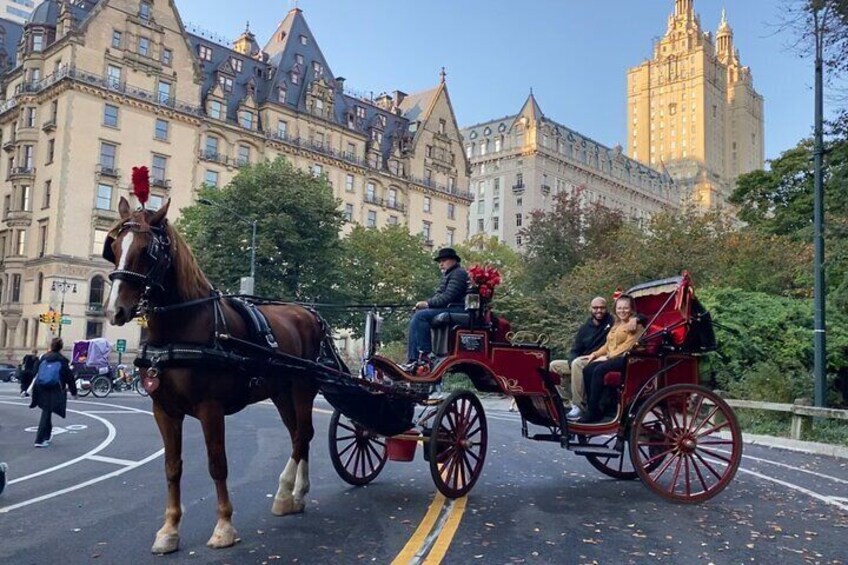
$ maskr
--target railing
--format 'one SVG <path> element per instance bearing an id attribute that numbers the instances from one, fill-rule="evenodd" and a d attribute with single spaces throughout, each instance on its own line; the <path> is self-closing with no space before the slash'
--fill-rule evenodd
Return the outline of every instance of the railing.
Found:
<path id="1" fill-rule="evenodd" d="M 101 304 L 91 303 L 86 306 L 86 315 L 91 316 L 104 316 L 104 306 Z"/>
<path id="2" fill-rule="evenodd" d="M 199 154 L 200 158 L 209 161 L 225 165 L 229 162 L 229 158 L 225 155 L 219 153 L 215 151 L 207 150 L 200 150 Z"/>
<path id="3" fill-rule="evenodd" d="M 107 176 L 117 178 L 120 176 L 120 171 L 113 166 L 109 166 L 98 163 L 96 171 L 98 175 L 103 176 Z"/>
<path id="4" fill-rule="evenodd" d="M 150 181 L 151 186 L 164 188 L 169 189 L 171 188 L 171 183 L 170 179 L 159 178 L 153 177 Z"/>
<path id="5" fill-rule="evenodd" d="M 790 431 L 790 437 L 794 439 L 801 439 L 804 434 L 812 428 L 814 418 L 835 419 L 848 421 L 848 410 L 814 407 L 809 399 L 796 399 L 794 403 L 790 404 L 756 401 L 747 400 L 725 399 L 731 407 L 785 413 L 791 414 Z"/>
<path id="6" fill-rule="evenodd" d="M 47 132 L 54 130 L 55 130 L 56 126 L 56 122 L 55 118 L 51 118 L 51 119 L 42 124 L 42 131 Z"/>
<path id="7" fill-rule="evenodd" d="M 14 167 L 10 172 L 10 178 L 14 177 L 23 176 L 31 176 L 35 174 L 35 167 Z"/>

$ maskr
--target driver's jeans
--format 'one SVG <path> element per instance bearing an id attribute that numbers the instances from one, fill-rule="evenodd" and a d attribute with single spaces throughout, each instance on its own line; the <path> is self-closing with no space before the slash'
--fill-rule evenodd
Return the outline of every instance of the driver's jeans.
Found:
<path id="1" fill-rule="evenodd" d="M 439 314 L 446 312 L 462 313 L 465 310 L 461 307 L 454 308 L 427 308 L 416 311 L 409 323 L 409 334 L 408 339 L 407 362 L 413 362 L 417 360 L 421 354 L 428 355 L 432 350 L 432 345 L 430 329 L 432 320 Z"/>

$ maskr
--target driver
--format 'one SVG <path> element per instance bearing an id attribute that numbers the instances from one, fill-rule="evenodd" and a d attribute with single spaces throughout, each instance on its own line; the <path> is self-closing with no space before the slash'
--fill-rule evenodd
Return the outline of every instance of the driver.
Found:
<path id="1" fill-rule="evenodd" d="M 442 273 L 442 277 L 434 295 L 425 301 L 419 301 L 415 306 L 416 311 L 411 320 L 409 326 L 407 357 L 408 364 L 402 368 L 406 370 L 412 369 L 419 358 L 429 355 L 432 347 L 431 343 L 430 322 L 440 313 L 449 311 L 454 312 L 464 312 L 464 298 L 468 289 L 469 278 L 466 270 L 461 267 L 461 259 L 453 248 L 447 247 L 439 250 L 434 259 L 438 264 Z"/>

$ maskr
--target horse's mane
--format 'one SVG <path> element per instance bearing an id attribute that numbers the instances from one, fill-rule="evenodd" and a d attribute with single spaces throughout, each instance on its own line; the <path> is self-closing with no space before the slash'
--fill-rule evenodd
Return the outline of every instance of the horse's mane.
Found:
<path id="1" fill-rule="evenodd" d="M 198 264 L 190 248 L 183 237 L 171 224 L 167 222 L 166 230 L 171 243 L 172 265 L 175 275 L 178 293 L 181 299 L 185 301 L 201 298 L 208 297 L 213 288 Z"/>

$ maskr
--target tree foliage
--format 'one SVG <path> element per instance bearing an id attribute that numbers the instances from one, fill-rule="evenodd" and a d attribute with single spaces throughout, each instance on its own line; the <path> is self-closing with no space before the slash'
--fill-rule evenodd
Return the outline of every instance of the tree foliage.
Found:
<path id="1" fill-rule="evenodd" d="M 343 219 L 326 178 L 317 178 L 292 166 L 286 159 L 279 158 L 272 162 L 265 162 L 242 168 L 230 184 L 221 189 L 203 187 L 198 199 L 207 199 L 216 205 L 197 204 L 184 209 L 179 225 L 195 252 L 205 273 L 216 286 L 225 291 L 237 291 L 239 278 L 249 273 L 251 221 L 257 220 L 256 257 L 256 294 L 302 301 L 331 301 L 337 299 L 341 288 L 338 269 L 341 247 L 338 235 Z"/>

